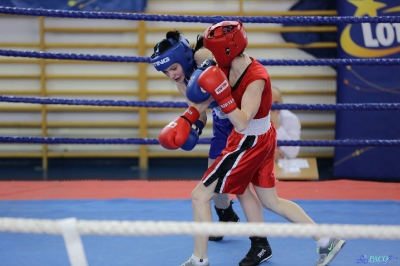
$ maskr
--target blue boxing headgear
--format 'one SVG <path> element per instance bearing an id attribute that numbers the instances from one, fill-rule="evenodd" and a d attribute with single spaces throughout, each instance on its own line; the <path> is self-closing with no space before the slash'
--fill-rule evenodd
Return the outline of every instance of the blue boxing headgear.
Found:
<path id="1" fill-rule="evenodd" d="M 158 71 L 161 71 L 172 65 L 174 63 L 179 63 L 182 67 L 186 77 L 190 76 L 193 71 L 195 67 L 195 62 L 192 50 L 187 40 L 181 36 L 179 42 L 169 37 L 168 41 L 173 45 L 165 51 L 161 53 L 159 51 L 159 44 L 158 42 L 156 50 L 153 54 L 150 59 L 151 62 Z"/>

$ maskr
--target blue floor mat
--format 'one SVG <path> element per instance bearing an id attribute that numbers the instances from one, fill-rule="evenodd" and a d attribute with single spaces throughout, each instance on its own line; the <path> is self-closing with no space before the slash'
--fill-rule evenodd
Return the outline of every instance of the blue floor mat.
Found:
<path id="1" fill-rule="evenodd" d="M 58 219 L 72 217 L 90 220 L 125 220 L 192 221 L 192 215 L 190 200 L 148 200 L 121 199 L 117 200 L 64 200 L 0 201 L 0 217 Z M 110 265 L 114 266 L 131 265 L 149 266 L 158 265 L 180 265 L 192 254 L 193 240 L 192 236 L 153 236 L 149 237 L 95 236 L 89 235 L 82 238 L 89 266 Z M 400 202 L 394 201 L 379 201 L 300 200 L 296 201 L 317 223 L 400 225 Z M 11 233 L 0 233 L 0 265 L 4 266 L 27 265 L 37 266 L 70 265 L 62 237 L 50 235 Z M 295 265 L 314 265 L 317 258 L 315 242 L 309 238 L 291 238 L 269 237 L 274 256 L 262 265 L 278 266 Z M 360 257 L 365 255 L 368 259 L 380 256 L 384 256 L 396 258 L 400 257 L 400 241 L 361 239 L 348 239 L 345 247 L 330 265 L 360 265 Z M 250 240 L 246 237 L 227 237 L 219 242 L 209 242 L 209 258 L 212 266 L 237 265 L 248 251 Z M 264 218 L 266 222 L 285 222 L 286 220 L 264 209 Z M 244 223 L 245 217 L 239 204 L 235 201 L 234 208 Z M 400 264 L 399 260 L 391 265 Z"/>

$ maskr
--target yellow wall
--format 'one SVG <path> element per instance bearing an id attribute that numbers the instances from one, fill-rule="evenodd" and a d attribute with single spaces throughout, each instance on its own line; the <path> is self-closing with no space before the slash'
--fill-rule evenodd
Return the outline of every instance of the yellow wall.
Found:
<path id="1" fill-rule="evenodd" d="M 110 63 L 79 61 L 28 59 L 0 57 L 0 94 L 5 95 L 75 98 L 168 101 L 183 101 L 172 82 L 146 63 Z M 1 30 L 0 45 L 1 49 L 15 49 L 53 52 L 143 56 L 150 56 L 155 43 L 163 38 L 168 30 L 179 29 L 193 44 L 198 34 L 203 32 L 208 24 L 194 23 L 96 20 L 11 16 L 1 16 L 2 25 L 8 25 Z M 160 129 L 167 123 L 181 113 L 184 109 L 151 109 L 141 108 L 41 105 L 0 103 L 0 135 L 68 137 L 156 138 Z M 167 151 L 158 146 L 150 145 L 48 145 L 26 144 L 0 144 L 0 157 L 42 157 L 43 168 L 47 169 L 47 159 L 57 157 L 140 157 L 140 168 L 148 168 L 148 158 L 180 156 L 207 157 L 208 145 L 198 145 L 192 152 Z M 335 103 L 336 75 L 330 67 L 267 67 L 273 83 L 283 91 L 285 103 Z M 246 16 L 273 15 L 335 15 L 336 11 L 323 11 L 302 13 L 286 11 L 294 1 L 246 1 L 246 5 L 241 1 L 149 1 L 148 13 L 156 14 L 167 13 L 173 14 Z M 312 59 L 312 57 L 298 49 L 298 45 L 284 42 L 280 35 L 281 31 L 336 31 L 335 27 L 283 27 L 273 24 L 245 24 L 250 41 L 247 53 L 258 59 Z M 298 112 L 302 123 L 302 139 L 333 139 L 335 115 L 331 112 Z M 333 155 L 333 148 L 302 147 L 301 156 L 329 157 Z M 211 137 L 211 128 L 209 123 L 202 137 Z M 311 46 L 316 49 L 326 47 L 327 44 L 316 43 Z M 331 47 L 336 47 L 336 43 L 327 43 Z M 217 9 L 225 12 L 214 13 Z"/>

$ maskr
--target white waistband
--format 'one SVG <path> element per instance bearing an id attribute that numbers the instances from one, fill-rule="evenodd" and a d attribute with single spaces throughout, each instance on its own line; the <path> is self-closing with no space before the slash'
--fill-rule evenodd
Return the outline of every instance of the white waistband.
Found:
<path id="1" fill-rule="evenodd" d="M 253 119 L 249 124 L 246 129 L 240 132 L 235 129 L 238 133 L 246 135 L 260 135 L 266 133 L 270 128 L 270 113 L 269 115 L 263 118 L 259 119 Z"/>

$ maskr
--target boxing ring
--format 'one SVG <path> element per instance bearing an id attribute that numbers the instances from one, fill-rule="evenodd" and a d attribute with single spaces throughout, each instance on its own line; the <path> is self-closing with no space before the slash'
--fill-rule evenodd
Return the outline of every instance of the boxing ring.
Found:
<path id="1" fill-rule="evenodd" d="M 102 240 L 97 236 L 116 237 L 110 242 L 116 248 L 120 245 L 131 246 L 140 250 L 141 246 L 155 250 L 159 244 L 162 252 L 156 252 L 155 257 L 179 257 L 173 262 L 168 258 L 168 263 L 178 263 L 189 254 L 191 239 L 186 237 L 197 234 L 209 235 L 211 233 L 235 237 L 223 244 L 227 247 L 212 243 L 209 248 L 212 265 L 232 265 L 241 255 L 238 250 L 234 250 L 232 260 L 227 263 L 215 258 L 227 253 L 241 238 L 254 234 L 263 235 L 273 238 L 292 238 L 301 240 L 290 245 L 307 245 L 301 238 L 309 238 L 316 235 L 325 234 L 351 240 L 346 248 L 358 253 L 357 245 L 368 245 L 368 251 L 375 250 L 374 256 L 390 259 L 391 263 L 400 263 L 398 250 L 400 238 L 400 230 L 398 202 L 388 201 L 381 203 L 366 202 L 352 205 L 343 212 L 339 203 L 339 216 L 333 218 L 335 224 L 306 225 L 290 224 L 275 216 L 261 224 L 240 223 L 236 224 L 202 223 L 189 222 L 190 206 L 189 201 L 176 203 L 167 201 L 147 202 L 133 200 L 125 202 L 110 201 L 111 205 L 120 206 L 122 211 L 113 219 L 108 219 L 104 214 L 97 217 L 59 219 L 22 218 L 6 217 L 0 218 L 0 232 L 12 242 L 15 233 L 17 239 L 22 239 L 24 234 L 33 234 L 35 240 L 42 241 L 37 235 L 43 234 L 50 238 L 54 235 L 63 235 L 67 256 L 63 253 L 61 262 L 54 258 L 53 263 L 59 265 L 82 265 L 109 265 L 111 260 L 105 261 L 94 259 L 98 252 L 106 252 L 108 248 L 104 245 L 97 251 L 90 248 L 85 252 L 86 246 Z M 244 23 L 272 23 L 309 22 L 325 24 L 340 23 L 400 23 L 400 17 L 387 16 L 383 17 L 215 17 L 133 14 L 12 8 L 0 7 L 0 13 L 16 15 L 95 19 L 114 19 L 211 23 L 222 20 L 240 20 Z M 38 104 L 132 107 L 149 108 L 185 108 L 188 104 L 180 102 L 135 101 L 113 100 L 70 99 L 49 97 L 24 97 L 0 95 L 0 102 Z M 107 144 L 159 145 L 157 139 L 139 138 L 75 138 L 0 136 L 0 143 L 63 144 Z M 8 50 L 0 48 L 0 56 L 63 60 L 80 60 L 110 62 L 149 63 L 149 57 L 60 53 Z M 385 66 L 400 66 L 400 59 L 381 59 L 273 60 L 259 60 L 264 66 L 336 66 L 342 65 Z M 400 110 L 400 103 L 365 103 L 363 104 L 274 104 L 272 109 L 279 110 L 283 109 L 313 111 L 359 111 Z M 278 141 L 278 146 L 357 147 L 359 146 L 380 147 L 400 147 L 400 140 L 366 139 L 364 140 L 322 140 Z M 120 257 L 129 255 L 117 252 L 113 254 L 119 262 L 113 265 L 154 265 L 153 251 L 136 261 Z M 341 260 L 339 256 L 333 261 L 332 265 L 352 265 L 356 263 L 365 263 L 364 253 L 348 254 Z M 306 210 L 317 213 L 323 209 L 323 215 L 333 215 L 334 207 L 329 208 L 330 202 L 320 205 L 316 201 L 314 205 L 305 203 Z M 154 209 L 163 204 L 169 205 L 166 211 L 160 211 L 161 218 L 144 215 L 146 209 Z M 127 208 L 127 204 L 143 204 L 142 210 L 130 215 L 121 215 Z M 277 257 L 286 249 L 284 242 L 272 241 L 272 249 L 277 251 Z M 8 258 L 5 263 L 23 265 L 21 258 Z M 365 215 L 365 224 L 358 224 L 356 219 L 347 216 Z M 168 246 L 169 241 L 178 241 L 170 236 L 182 236 L 175 247 Z M 102 204 L 98 210 L 98 215 L 103 208 L 110 214 L 113 207 Z M 211 139 L 201 138 L 198 145 L 209 144 Z M 368 207 L 377 208 L 378 212 L 366 215 Z M 16 207 L 22 203 L 10 202 L 2 211 L 9 207 Z M 387 220 L 373 218 L 375 214 L 382 215 L 382 209 Z M 289 265 L 287 260 L 277 260 L 275 265 Z M 298 265 L 311 263 L 307 255 Z M 183 219 L 177 219 L 181 210 L 187 210 Z M 120 236 L 134 237 L 139 243 L 132 244 L 131 240 Z M 289 264 L 296 262 L 297 253 L 291 256 Z M 26 203 L 21 210 L 29 210 L 33 205 Z M 175 251 L 184 248 L 185 253 L 177 256 Z M 84 213 L 83 208 L 75 213 Z M 47 244 L 54 240 L 45 239 Z M 167 237 L 161 240 L 155 236 Z M 54 206 L 48 210 L 57 210 Z M 58 242 L 57 248 L 63 248 Z M 16 217 L 23 216 L 20 212 Z M 122 252 L 128 252 L 125 247 Z"/>

